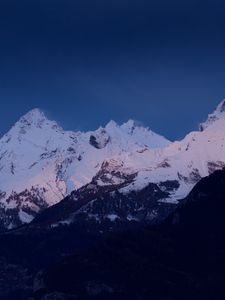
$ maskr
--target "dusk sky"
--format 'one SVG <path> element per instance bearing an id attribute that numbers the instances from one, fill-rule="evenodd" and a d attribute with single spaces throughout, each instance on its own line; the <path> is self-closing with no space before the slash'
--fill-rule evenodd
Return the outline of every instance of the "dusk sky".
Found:
<path id="1" fill-rule="evenodd" d="M 38 107 L 44 110 L 50 118 L 57 120 L 65 129 L 84 130 L 95 129 L 112 119 L 120 123 L 130 118 L 138 120 L 155 131 L 171 139 L 179 139 L 191 130 L 196 129 L 199 122 L 203 121 L 206 117 L 225 96 L 225 1 L 190 0 L 186 1 L 178 0 L 116 0 L 112 1 L 102 0 L 1 0 L 0 5 L 0 97 L 1 101 L 0 118 L 1 122 L 0 133 L 5 133 L 18 118 L 32 108 Z"/>

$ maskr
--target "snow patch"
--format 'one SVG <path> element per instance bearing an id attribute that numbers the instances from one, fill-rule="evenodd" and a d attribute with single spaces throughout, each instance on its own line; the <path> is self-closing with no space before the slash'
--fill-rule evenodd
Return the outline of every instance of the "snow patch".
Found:
<path id="1" fill-rule="evenodd" d="M 24 223 L 30 223 L 34 218 L 33 216 L 27 213 L 21 209 L 19 211 L 19 216 L 20 220 Z"/>

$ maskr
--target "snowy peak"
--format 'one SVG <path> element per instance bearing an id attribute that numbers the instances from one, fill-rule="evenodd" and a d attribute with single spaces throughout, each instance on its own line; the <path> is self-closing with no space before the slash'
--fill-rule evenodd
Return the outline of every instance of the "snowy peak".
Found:
<path id="1" fill-rule="evenodd" d="M 19 119 L 19 121 L 14 125 L 16 126 L 29 128 L 27 127 L 34 127 L 43 128 L 41 127 L 45 124 L 51 125 L 49 126 L 57 127 L 59 128 L 58 124 L 54 121 L 50 121 L 46 116 L 43 111 L 38 108 L 36 108 L 31 110 Z"/>
<path id="2" fill-rule="evenodd" d="M 120 126 L 122 130 L 130 135 L 131 135 L 136 131 L 140 131 L 151 132 L 151 131 L 148 127 L 144 127 L 141 123 L 135 120 L 129 119 L 128 121 L 124 123 Z"/>
<path id="3" fill-rule="evenodd" d="M 225 111 L 225 100 L 224 100 L 217 106 L 216 111 L 216 112 L 220 113 L 224 113 Z"/>
<path id="4" fill-rule="evenodd" d="M 24 140 L 29 140 L 36 144 L 43 143 L 46 139 L 50 137 L 54 137 L 56 132 L 63 132 L 62 128 L 54 121 L 49 120 L 45 115 L 44 112 L 37 108 L 31 110 L 19 119 L 15 124 L 1 139 L 0 144 L 4 145 L 7 140 L 7 145 L 10 140 L 12 145 L 15 149 L 15 141 L 20 143 Z"/>
<path id="5" fill-rule="evenodd" d="M 47 119 L 44 113 L 41 109 L 37 108 L 35 108 L 33 109 L 28 112 L 23 116 L 22 116 L 20 120 L 26 120 L 32 122 L 40 121 L 41 120 L 45 120 Z"/>
<path id="6" fill-rule="evenodd" d="M 213 113 L 209 114 L 207 119 L 206 122 L 200 124 L 200 128 L 199 126 L 200 131 L 203 131 L 209 128 L 210 129 L 219 129 L 219 127 L 224 125 L 225 123 L 225 100 L 223 100 L 216 108 Z"/>
<path id="7" fill-rule="evenodd" d="M 122 144 L 134 144 L 141 146 L 139 147 L 160 148 L 165 147 L 169 145 L 171 143 L 169 140 L 162 136 L 153 132 L 147 127 L 142 126 L 140 122 L 130 119 L 129 120 L 121 125 L 119 125 L 114 121 L 111 120 L 105 127 L 104 129 L 112 140 L 112 142 L 119 139 L 121 140 Z"/>
<path id="8" fill-rule="evenodd" d="M 129 120 L 121 125 L 121 129 L 122 128 L 125 130 L 132 131 L 137 127 L 142 127 L 139 122 L 135 121 L 136 120 L 129 119 Z"/>
<path id="9" fill-rule="evenodd" d="M 135 120 L 130 119 L 125 123 L 121 125 L 121 129 L 129 135 L 139 143 L 153 149 L 154 148 L 163 148 L 167 146 L 171 143 L 169 140 L 162 136 L 152 131 L 149 127 L 145 127 L 139 122 Z"/>
<path id="10" fill-rule="evenodd" d="M 44 113 L 40 109 L 36 108 L 31 110 L 19 119 L 19 121 L 14 125 L 21 127 L 37 126 L 40 127 L 47 119 Z"/>

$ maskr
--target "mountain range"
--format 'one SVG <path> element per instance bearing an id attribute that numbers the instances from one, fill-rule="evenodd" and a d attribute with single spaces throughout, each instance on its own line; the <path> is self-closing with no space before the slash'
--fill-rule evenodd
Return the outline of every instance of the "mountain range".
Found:
<path id="1" fill-rule="evenodd" d="M 11 229 L 33 221 L 37 215 L 37 220 L 44 222 L 49 213 L 53 216 L 48 222 L 48 226 L 57 226 L 69 223 L 79 219 L 88 221 L 113 225 L 119 222 L 128 223 L 144 221 L 151 223 L 155 223 L 164 218 L 174 209 L 181 199 L 185 198 L 197 182 L 202 178 L 225 166 L 225 101 L 224 99 L 199 127 L 198 131 L 191 132 L 181 141 L 172 142 L 132 120 L 120 125 L 112 121 L 94 131 L 84 132 L 65 131 L 54 121 L 49 120 L 41 110 L 35 109 L 23 116 L 0 140 L 0 230 Z"/>
<path id="2" fill-rule="evenodd" d="M 103 128 L 88 132 L 78 132 L 64 131 L 56 122 L 48 120 L 43 112 L 38 109 L 34 109 L 20 119 L 0 141 L 0 171 L 1 187 L 0 210 L 0 300 L 69 300 L 73 299 L 102 300 L 129 300 L 207 300 L 224 300 L 225 234 L 224 225 L 225 203 L 225 157 L 223 148 L 225 147 L 225 101 L 223 101 L 199 128 L 199 130 L 188 134 L 183 140 L 172 142 L 131 120 L 121 126 L 111 121 Z"/>

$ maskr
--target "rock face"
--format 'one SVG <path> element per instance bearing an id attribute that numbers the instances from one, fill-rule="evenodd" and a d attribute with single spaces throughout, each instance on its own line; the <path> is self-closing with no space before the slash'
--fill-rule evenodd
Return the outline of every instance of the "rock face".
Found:
<path id="1" fill-rule="evenodd" d="M 191 132 L 182 140 L 171 143 L 168 140 L 131 120 L 120 126 L 111 120 L 105 127 L 89 132 L 79 132 L 65 131 L 53 121 L 48 120 L 42 111 L 34 109 L 20 119 L 7 134 L 0 139 L 0 229 L 10 229 L 31 221 L 38 213 L 62 200 L 72 192 L 84 188 L 90 188 L 89 184 L 94 182 L 97 189 L 107 189 L 111 185 L 111 190 L 119 194 L 122 202 L 127 203 L 132 195 L 137 194 L 153 185 L 163 196 L 156 200 L 154 196 L 154 191 L 149 192 L 144 208 L 152 207 L 152 216 L 155 213 L 152 204 L 158 202 L 161 206 L 169 204 L 177 204 L 180 199 L 184 198 L 197 182 L 202 178 L 225 166 L 225 101 L 223 101 L 201 126 L 200 131 Z M 113 194 L 109 195 L 111 205 L 105 201 L 102 206 L 108 215 L 115 215 L 110 220 L 116 220 L 115 210 L 106 208 L 113 205 L 118 206 L 113 199 Z M 131 213 L 131 218 L 136 218 L 136 213 L 130 211 L 125 214 L 126 219 Z M 93 216 L 100 216 L 94 209 Z M 91 216 L 90 208 L 86 208 Z M 123 219 L 121 211 L 119 219 Z M 133 205 L 131 200 L 129 207 Z M 128 179 L 132 177 L 132 182 Z M 99 203 L 99 199 L 94 203 Z"/>
<path id="2" fill-rule="evenodd" d="M 38 215 L 31 224 L 31 226 L 49 229 L 60 227 L 62 225 L 75 226 L 79 228 L 83 226 L 87 231 L 95 233 L 100 232 L 107 232 L 113 230 L 123 230 L 132 227 L 136 227 L 145 224 L 158 224 L 168 216 L 176 208 L 175 204 L 164 202 L 163 200 L 169 197 L 169 191 L 175 187 L 177 183 L 173 182 L 165 182 L 164 191 L 155 184 L 150 182 L 145 188 L 138 191 L 133 190 L 126 193 L 123 192 L 123 188 L 133 183 L 137 174 L 127 175 L 117 173 L 112 175 L 114 182 L 111 177 L 109 184 L 99 185 L 98 182 L 104 178 L 104 172 L 100 171 L 93 179 L 90 183 L 76 191 L 73 192 L 63 200 L 57 204 L 47 209 Z"/>
<path id="3" fill-rule="evenodd" d="M 100 129 L 99 132 L 94 135 L 92 135 L 90 136 L 90 140 L 89 140 L 91 145 L 96 148 L 98 149 L 102 149 L 102 148 L 106 147 L 106 146 L 110 140 L 110 136 L 107 134 L 106 130 L 102 129 Z"/>

